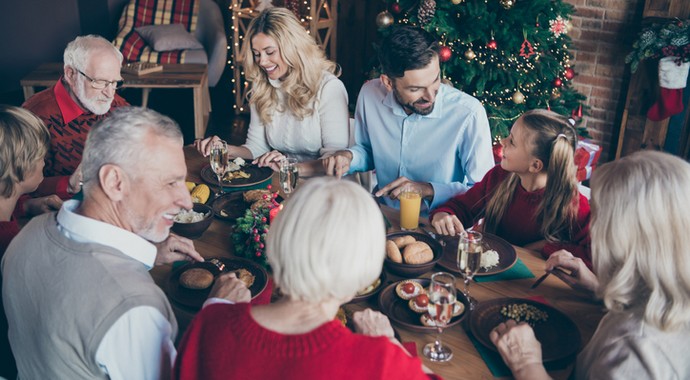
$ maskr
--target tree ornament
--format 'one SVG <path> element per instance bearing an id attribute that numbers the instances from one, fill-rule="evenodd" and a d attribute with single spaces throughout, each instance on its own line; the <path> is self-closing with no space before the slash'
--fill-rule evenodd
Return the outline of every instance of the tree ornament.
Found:
<path id="1" fill-rule="evenodd" d="M 450 60 L 452 56 L 452 52 L 450 48 L 447 46 L 442 46 L 440 47 L 439 56 L 439 60 L 442 62 L 446 62 Z"/>
<path id="2" fill-rule="evenodd" d="M 464 0 L 451 0 L 452 4 L 457 5 L 461 4 Z"/>
<path id="3" fill-rule="evenodd" d="M 400 14 L 402 9 L 401 8 L 400 4 L 397 2 L 393 3 L 392 3 L 390 7 L 390 11 L 394 14 Z"/>
<path id="4" fill-rule="evenodd" d="M 377 15 L 376 20 L 376 24 L 379 29 L 384 29 L 390 27 L 394 22 L 394 18 L 390 12 L 386 11 L 382 11 Z"/>
<path id="5" fill-rule="evenodd" d="M 472 60 L 476 58 L 476 54 L 471 48 L 467 48 L 469 49 L 465 51 L 464 55 L 467 60 Z"/>
<path id="6" fill-rule="evenodd" d="M 500 0 L 500 4 L 502 5 L 504 9 L 508 10 L 510 9 L 514 6 L 515 2 L 515 0 Z"/>
<path id="7" fill-rule="evenodd" d="M 558 77 L 554 79 L 552 85 L 556 88 L 560 88 L 563 84 L 562 80 Z"/>
<path id="8" fill-rule="evenodd" d="M 494 160 L 496 164 L 500 163 L 502 161 L 503 151 L 503 147 L 501 143 L 500 144 L 500 139 L 496 139 L 493 143 L 492 145 L 492 149 Z"/>
<path id="9" fill-rule="evenodd" d="M 512 97 L 512 101 L 516 104 L 520 104 L 524 103 L 525 99 L 525 97 L 523 93 L 518 89 L 513 95 Z"/>
<path id="10" fill-rule="evenodd" d="M 492 50 L 496 50 L 498 47 L 496 40 L 492 38 L 487 44 L 486 47 Z"/>
<path id="11" fill-rule="evenodd" d="M 525 38 L 521 46 L 519 55 L 524 58 L 528 59 L 534 55 L 536 54 L 532 45 L 529 41 Z"/>
<path id="12" fill-rule="evenodd" d="M 561 94 L 559 89 L 555 88 L 553 90 L 552 88 L 551 97 L 550 95 L 551 100 L 555 100 L 559 98 L 560 98 Z"/>
<path id="13" fill-rule="evenodd" d="M 554 34 L 554 36 L 558 37 L 562 34 L 567 34 L 570 29 L 570 23 L 568 20 L 564 19 L 559 15 L 554 20 L 550 20 L 549 23 L 550 27 L 550 31 Z"/>
<path id="14" fill-rule="evenodd" d="M 436 2 L 433 0 L 421 0 L 420 4 L 418 8 L 418 13 L 417 15 L 419 24 L 423 26 L 427 24 L 432 20 L 435 15 L 436 9 Z"/>
<path id="15" fill-rule="evenodd" d="M 569 67 L 568 69 L 567 67 L 564 73 L 564 77 L 568 80 L 572 80 L 574 78 L 575 74 L 575 73 L 573 69 Z"/>

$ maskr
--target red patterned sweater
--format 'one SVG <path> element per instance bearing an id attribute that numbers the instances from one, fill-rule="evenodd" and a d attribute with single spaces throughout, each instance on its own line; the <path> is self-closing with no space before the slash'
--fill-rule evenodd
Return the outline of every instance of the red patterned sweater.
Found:
<path id="1" fill-rule="evenodd" d="M 440 379 L 440 376 L 423 374 L 420 360 L 409 356 L 402 348 L 393 344 L 385 337 L 370 337 L 352 333 L 336 320 L 329 322 L 306 334 L 285 335 L 268 330 L 256 323 L 250 315 L 250 304 L 213 304 L 204 308 L 191 323 L 180 345 L 174 371 L 173 379 L 201 379 L 208 380 L 232 378 L 237 379 L 323 380 L 354 379 Z"/>
<path id="2" fill-rule="evenodd" d="M 68 176 L 73 173 L 81 161 L 85 140 L 90 129 L 93 124 L 109 115 L 110 111 L 118 107 L 129 105 L 123 98 L 116 94 L 109 112 L 103 115 L 96 115 L 88 111 L 84 111 L 70 96 L 61 79 L 54 86 L 40 92 L 28 99 L 22 106 L 35 114 L 45 123 L 49 130 L 51 139 L 44 172 L 45 178 L 34 195 L 41 196 L 55 193 L 64 199 L 70 196 L 66 191 Z"/>
<path id="3" fill-rule="evenodd" d="M 521 186 L 518 186 L 513 196 L 512 202 L 507 208 L 503 217 L 498 226 L 496 234 L 514 245 L 522 246 L 544 239 L 536 220 L 535 212 L 544 195 L 544 188 L 530 193 Z M 471 226 L 484 211 L 490 197 L 498 186 L 510 173 L 502 169 L 500 165 L 496 166 L 488 172 L 481 181 L 477 183 L 465 193 L 457 195 L 436 209 L 429 215 L 430 221 L 436 213 L 443 212 L 456 215 L 465 227 Z M 574 256 L 582 258 L 591 269 L 591 258 L 589 230 L 590 209 L 588 199 L 580 193 L 577 219 L 574 225 L 570 241 L 547 243 L 542 250 L 542 254 L 545 258 L 557 250 L 565 249 L 571 252 Z"/>

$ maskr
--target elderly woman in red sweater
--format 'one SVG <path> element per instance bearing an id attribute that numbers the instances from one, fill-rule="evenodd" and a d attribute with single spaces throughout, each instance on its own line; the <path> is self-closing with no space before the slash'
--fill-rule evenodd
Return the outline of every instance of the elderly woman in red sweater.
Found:
<path id="1" fill-rule="evenodd" d="M 194 319 L 181 343 L 174 371 L 174 379 L 224 379 L 230 377 L 238 379 L 383 379 L 392 378 L 418 379 L 437 378 L 416 358 L 412 358 L 394 337 L 393 330 L 386 316 L 368 309 L 353 316 L 358 335 L 347 329 L 335 317 L 340 305 L 349 301 L 360 290 L 374 282 L 381 272 L 385 253 L 385 230 L 379 209 L 369 194 L 356 184 L 326 177 L 309 180 L 295 192 L 273 222 L 267 238 L 266 254 L 272 269 L 275 282 L 285 296 L 279 302 L 252 307 L 249 303 L 207 305 Z"/>

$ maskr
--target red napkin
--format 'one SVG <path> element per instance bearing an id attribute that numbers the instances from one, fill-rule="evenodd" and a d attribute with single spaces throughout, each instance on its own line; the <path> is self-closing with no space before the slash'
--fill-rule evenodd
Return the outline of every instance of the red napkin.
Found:
<path id="1" fill-rule="evenodd" d="M 525 299 L 527 299 L 531 300 L 547 305 L 549 305 L 549 302 L 542 296 L 538 296 L 532 296 Z"/>

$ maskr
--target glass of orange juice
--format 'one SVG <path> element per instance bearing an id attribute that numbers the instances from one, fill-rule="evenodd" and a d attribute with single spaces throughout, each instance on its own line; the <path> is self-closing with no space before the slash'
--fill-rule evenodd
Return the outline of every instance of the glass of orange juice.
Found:
<path id="1" fill-rule="evenodd" d="M 405 187 L 399 195 L 400 207 L 400 225 L 402 230 L 413 230 L 418 228 L 421 203 L 421 192 L 418 190 L 411 187 Z"/>

